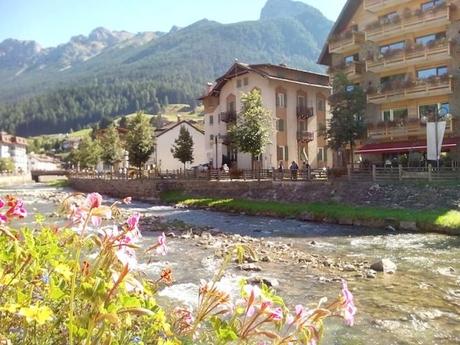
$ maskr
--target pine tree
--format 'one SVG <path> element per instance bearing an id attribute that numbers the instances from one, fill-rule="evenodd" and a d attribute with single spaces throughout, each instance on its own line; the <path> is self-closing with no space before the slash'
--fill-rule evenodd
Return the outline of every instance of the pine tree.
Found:
<path id="1" fill-rule="evenodd" d="M 327 137 L 329 141 L 329 147 L 335 150 L 340 150 L 348 145 L 350 149 L 349 163 L 353 163 L 353 153 L 356 139 L 362 138 L 366 130 L 363 119 L 366 106 L 366 95 L 361 87 L 352 84 L 343 73 L 334 76 L 333 89 L 333 93 L 329 99 L 332 116 L 329 128 L 327 131 Z"/>
<path id="2" fill-rule="evenodd" d="M 106 129 L 104 134 L 101 139 L 101 146 L 104 148 L 101 155 L 101 159 L 107 164 L 111 166 L 123 160 L 123 149 L 119 135 L 118 131 L 114 124 L 113 124 Z"/>
<path id="3" fill-rule="evenodd" d="M 252 168 L 254 168 L 254 160 L 262 154 L 269 143 L 273 127 L 271 115 L 268 110 L 263 107 L 260 91 L 255 89 L 247 94 L 243 94 L 242 99 L 242 111 L 238 116 L 236 124 L 230 128 L 229 133 L 230 136 L 234 141 L 240 151 L 251 154 Z"/>
<path id="4" fill-rule="evenodd" d="M 193 163 L 194 160 L 193 155 L 193 139 L 190 133 L 185 126 L 181 126 L 179 135 L 174 144 L 171 150 L 173 157 L 179 160 L 184 166 L 184 171 L 185 173 L 186 163 L 188 162 Z"/>
<path id="5" fill-rule="evenodd" d="M 129 162 L 140 170 L 141 170 L 143 165 L 145 164 L 154 150 L 154 142 L 153 129 L 150 124 L 149 120 L 142 112 L 138 112 L 134 118 L 129 121 L 127 138 L 126 139 L 126 147 L 129 154 Z"/>

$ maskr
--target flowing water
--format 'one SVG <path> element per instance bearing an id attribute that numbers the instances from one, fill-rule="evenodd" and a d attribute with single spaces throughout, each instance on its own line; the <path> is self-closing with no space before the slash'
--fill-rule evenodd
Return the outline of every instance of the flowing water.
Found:
<path id="1" fill-rule="evenodd" d="M 378 274 L 375 279 L 356 278 L 352 273 L 343 273 L 355 297 L 358 312 L 355 326 L 351 328 L 343 326 L 339 320 L 327 321 L 327 336 L 323 344 L 375 344 L 379 345 L 402 344 L 460 344 L 460 238 L 437 234 L 418 234 L 385 232 L 356 227 L 328 225 L 241 215 L 232 215 L 209 211 L 177 209 L 140 203 L 135 203 L 129 208 L 150 215 L 157 215 L 173 220 L 180 220 L 193 225 L 212 227 L 228 233 L 236 233 L 290 244 L 296 248 L 328 256 L 372 261 L 381 258 L 389 258 L 399 266 L 394 275 Z M 196 302 L 199 279 L 211 277 L 218 264 L 212 255 L 213 249 L 204 249 L 182 239 L 168 239 L 170 251 L 167 256 L 159 258 L 160 262 L 141 264 L 141 268 L 146 274 L 157 275 L 166 264 L 173 269 L 176 284 L 159 292 L 164 299 L 192 305 Z M 297 265 L 269 263 L 264 266 L 264 271 L 256 275 L 276 279 L 280 282 L 278 292 L 289 306 L 300 303 L 308 305 L 317 302 L 323 295 L 333 299 L 340 290 L 340 283 L 325 279 L 320 279 Z M 43 197 L 43 193 L 52 192 L 56 190 L 39 184 L 17 188 L 0 189 L 0 194 L 14 193 L 20 196 L 38 212 L 48 213 L 55 208 L 50 201 Z M 236 285 L 241 276 L 251 276 L 237 271 L 230 271 L 226 279 Z M 151 242 L 151 236 L 147 234 L 144 241 Z"/>

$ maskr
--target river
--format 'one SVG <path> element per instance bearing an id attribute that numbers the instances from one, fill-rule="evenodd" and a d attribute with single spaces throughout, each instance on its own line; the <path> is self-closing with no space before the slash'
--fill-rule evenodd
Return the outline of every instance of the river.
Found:
<path id="1" fill-rule="evenodd" d="M 327 321 L 327 335 L 323 344 L 374 344 L 379 345 L 402 344 L 460 344 L 460 238 L 438 234 L 421 234 L 399 233 L 347 226 L 327 225 L 269 218 L 227 214 L 201 210 L 176 209 L 168 206 L 157 206 L 136 202 L 129 206 L 131 210 L 181 221 L 194 225 L 212 227 L 227 233 L 236 233 L 288 244 L 294 248 L 332 257 L 365 260 L 372 262 L 380 258 L 388 258 L 397 264 L 397 272 L 391 275 L 378 273 L 375 279 L 360 278 L 351 272 L 343 272 L 355 297 L 358 312 L 355 327 L 347 328 L 338 320 Z M 217 264 L 211 248 L 198 247 L 193 243 L 183 239 L 168 238 L 169 254 L 153 264 L 142 263 L 142 270 L 148 274 L 155 275 L 166 265 L 173 269 L 175 281 L 174 285 L 161 291 L 159 295 L 168 300 L 177 300 L 181 303 L 192 304 L 196 301 L 197 286 L 200 278 L 210 278 Z M 290 307 L 298 303 L 310 305 L 324 296 L 332 298 L 340 291 L 340 283 L 330 279 L 324 279 L 295 264 L 266 263 L 263 267 L 264 271 L 256 275 L 277 279 L 280 284 L 277 291 Z M 46 196 L 59 190 L 38 184 L 14 188 L 0 188 L 0 195 L 15 194 L 23 198 L 29 206 L 29 211 L 48 213 L 55 207 Z M 226 279 L 236 284 L 241 277 L 252 274 L 231 269 Z M 151 235 L 146 233 L 145 242 L 152 242 Z"/>

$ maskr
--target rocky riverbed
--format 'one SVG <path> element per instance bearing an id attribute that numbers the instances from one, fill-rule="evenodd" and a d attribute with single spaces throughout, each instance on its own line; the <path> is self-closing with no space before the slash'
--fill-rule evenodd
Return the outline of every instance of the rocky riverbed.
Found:
<path id="1" fill-rule="evenodd" d="M 348 328 L 334 320 L 328 321 L 326 344 L 374 344 L 378 345 L 401 344 L 430 344 L 447 345 L 460 343 L 460 238 L 437 234 L 423 234 L 399 233 L 352 226 L 329 225 L 266 217 L 250 217 L 246 215 L 183 209 L 133 202 L 124 212 L 142 212 L 143 247 L 148 246 L 161 231 L 167 233 L 169 252 L 165 257 L 141 257 L 140 271 L 155 278 L 164 267 L 172 268 L 175 284 L 158 292 L 162 301 L 194 305 L 200 280 L 210 278 L 218 267 L 226 250 L 235 244 L 242 243 L 253 248 L 255 255 L 246 257 L 245 263 L 233 262 L 224 279 L 236 285 L 243 278 L 254 283 L 263 282 L 273 286 L 290 307 L 296 304 L 313 305 L 324 296 L 332 299 L 338 294 L 340 287 L 339 278 L 346 278 L 355 296 L 358 312 L 355 328 Z M 70 191 L 39 185 L 0 190 L 0 194 L 15 194 L 25 199 L 31 213 L 51 213 L 50 222 L 60 222 L 59 218 L 53 212 L 58 202 Z M 33 221 L 33 214 L 27 221 Z"/>

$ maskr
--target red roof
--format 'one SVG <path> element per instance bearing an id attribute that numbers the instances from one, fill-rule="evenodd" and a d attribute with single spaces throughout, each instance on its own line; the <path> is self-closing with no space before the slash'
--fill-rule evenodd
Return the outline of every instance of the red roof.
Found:
<path id="1" fill-rule="evenodd" d="M 416 151 L 423 152 L 427 150 L 426 140 L 417 140 L 415 141 L 406 141 L 394 142 L 380 143 L 366 144 L 361 147 L 354 152 L 358 154 L 388 153 L 392 153 L 407 152 Z M 455 147 L 460 144 L 460 138 L 445 138 L 442 145 L 442 149 L 449 149 Z"/>

